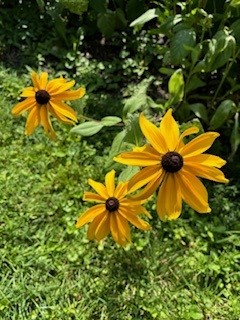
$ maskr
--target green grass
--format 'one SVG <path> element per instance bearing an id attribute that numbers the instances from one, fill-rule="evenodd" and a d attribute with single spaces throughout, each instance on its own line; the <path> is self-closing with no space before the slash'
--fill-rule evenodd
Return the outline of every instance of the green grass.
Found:
<path id="1" fill-rule="evenodd" d="M 102 153 L 103 137 L 99 135 L 90 139 L 81 139 L 69 133 L 69 128 L 54 123 L 59 139 L 55 142 L 49 141 L 40 128 L 31 138 L 23 136 L 25 117 L 13 118 L 10 113 L 12 106 L 16 103 L 19 91 L 26 84 L 26 78 L 17 76 L 16 72 L 0 68 L 0 88 L 1 92 L 0 111 L 0 195 L 0 226 L 1 234 L 0 257 L 1 264 L 0 301 L 0 319 L 25 320 L 35 319 L 88 320 L 169 319 L 238 320 L 240 312 L 240 278 L 239 203 L 240 187 L 235 185 L 226 186 L 209 184 L 211 206 L 213 210 L 211 215 L 199 215 L 186 207 L 181 218 L 174 222 L 161 223 L 156 216 L 154 200 L 147 205 L 153 216 L 151 223 L 154 228 L 149 232 L 143 232 L 132 228 L 133 245 L 124 249 L 114 244 L 111 238 L 99 244 L 89 242 L 86 238 L 86 229 L 76 230 L 75 225 L 76 217 L 88 207 L 82 200 L 83 191 L 87 189 L 87 178 L 102 180 L 105 157 Z"/>

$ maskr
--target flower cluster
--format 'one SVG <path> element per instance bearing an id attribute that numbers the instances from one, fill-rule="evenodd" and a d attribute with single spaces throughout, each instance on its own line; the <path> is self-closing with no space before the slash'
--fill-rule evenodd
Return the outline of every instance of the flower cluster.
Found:
<path id="1" fill-rule="evenodd" d="M 207 213 L 211 211 L 208 201 L 208 193 L 200 178 L 208 179 L 216 182 L 227 183 L 228 181 L 220 169 L 226 162 L 222 158 L 204 152 L 210 148 L 219 134 L 215 132 L 202 133 L 185 144 L 185 137 L 198 133 L 199 129 L 195 127 L 191 127 L 181 133 L 178 125 L 172 115 L 172 109 L 169 109 L 163 117 L 158 128 L 141 113 L 139 120 L 141 130 L 146 139 L 146 144 L 141 147 L 135 147 L 132 151 L 123 153 L 114 158 L 116 162 L 127 165 L 140 167 L 141 169 L 127 182 L 120 181 L 115 187 L 115 170 L 108 172 L 105 177 L 105 185 L 89 178 L 88 183 L 96 192 L 85 192 L 83 197 L 84 201 L 95 201 L 97 204 L 90 208 L 78 218 L 76 226 L 79 228 L 89 223 L 87 235 L 90 240 L 101 240 L 111 233 L 115 242 L 122 246 L 131 242 L 131 237 L 129 223 L 142 230 L 149 230 L 151 225 L 138 216 L 142 214 L 150 218 L 150 214 L 142 205 L 157 191 L 157 213 L 162 221 L 177 219 L 181 215 L 183 201 L 196 211 L 200 213 Z M 26 87 L 20 95 L 26 99 L 16 105 L 12 111 L 13 115 L 19 115 L 25 112 L 29 112 L 25 131 L 27 135 L 31 135 L 37 126 L 41 125 L 51 139 L 57 138 L 50 119 L 50 115 L 62 122 L 70 125 L 77 123 L 77 113 L 62 101 L 67 100 L 73 100 L 81 98 L 85 93 L 85 89 L 69 90 L 75 84 L 74 80 L 67 82 L 63 77 L 48 81 L 48 75 L 45 71 L 39 75 L 35 71 L 32 75 L 33 87 Z"/>

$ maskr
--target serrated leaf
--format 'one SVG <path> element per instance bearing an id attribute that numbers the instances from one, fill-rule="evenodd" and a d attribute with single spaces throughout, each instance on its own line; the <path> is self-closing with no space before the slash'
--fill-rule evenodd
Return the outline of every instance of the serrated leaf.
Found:
<path id="1" fill-rule="evenodd" d="M 231 100 L 224 100 L 218 107 L 210 122 L 210 130 L 214 130 L 222 126 L 224 123 L 228 118 L 231 112 L 235 110 L 236 108 L 236 107 L 235 103 Z"/>
<path id="2" fill-rule="evenodd" d="M 71 132 L 74 133 L 78 134 L 82 136 L 91 136 L 95 134 L 100 131 L 103 127 L 103 124 L 99 123 L 101 122 L 93 121 L 87 121 L 85 122 L 80 124 L 71 129 Z"/>
<path id="3" fill-rule="evenodd" d="M 101 119 L 101 124 L 104 126 L 113 126 L 122 121 L 123 120 L 119 117 L 113 116 L 107 116 Z"/>
<path id="4" fill-rule="evenodd" d="M 177 65 L 181 64 L 183 59 L 189 54 L 189 49 L 188 51 L 187 47 L 193 47 L 195 46 L 196 38 L 196 34 L 194 30 L 192 29 L 185 29 L 177 32 L 173 37 L 171 41 L 170 48 L 170 50 L 171 60 L 173 64 Z"/>
<path id="5" fill-rule="evenodd" d="M 206 107 L 201 103 L 197 103 L 189 105 L 189 109 L 199 118 L 203 120 L 204 122 L 208 123 L 208 117 Z"/>
<path id="6" fill-rule="evenodd" d="M 139 25 L 143 25 L 147 22 L 157 17 L 158 17 L 157 9 L 150 9 L 148 10 L 143 14 L 132 22 L 131 21 L 130 27 L 133 27 Z"/>
<path id="7" fill-rule="evenodd" d="M 184 95 L 184 80 L 183 76 L 182 69 L 179 69 L 175 71 L 170 78 L 168 84 L 168 89 L 170 96 L 171 94 L 171 100 L 170 98 L 171 103 L 175 103 L 181 101 Z"/>

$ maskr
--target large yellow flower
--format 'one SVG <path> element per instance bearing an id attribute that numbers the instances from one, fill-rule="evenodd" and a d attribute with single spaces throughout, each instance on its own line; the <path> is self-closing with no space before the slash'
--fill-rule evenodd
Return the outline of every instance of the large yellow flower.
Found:
<path id="1" fill-rule="evenodd" d="M 150 215 L 141 204 L 145 201 L 135 200 L 129 197 L 128 184 L 127 182 L 119 182 L 115 188 L 114 180 L 116 171 L 112 170 L 105 175 L 105 185 L 102 184 L 91 179 L 87 180 L 89 184 L 97 193 L 90 192 L 85 192 L 83 198 L 86 201 L 93 201 L 98 202 L 98 204 L 89 209 L 82 215 L 78 218 L 76 226 L 79 228 L 90 222 L 87 235 L 90 240 L 95 240 L 99 241 L 104 238 L 111 232 L 113 239 L 119 244 L 123 246 L 131 241 L 129 222 L 130 222 L 139 229 L 146 230 L 150 229 L 150 225 L 138 216 L 140 214 L 144 214 L 150 217 Z"/>
<path id="2" fill-rule="evenodd" d="M 43 72 L 39 75 L 34 71 L 31 76 L 33 87 L 28 87 L 23 90 L 21 97 L 27 98 L 12 108 L 12 115 L 20 115 L 27 110 L 29 113 L 26 123 L 25 132 L 28 136 L 33 133 L 37 126 L 41 124 L 44 128 L 45 132 L 49 135 L 50 138 L 55 139 L 56 135 L 52 126 L 49 115 L 51 114 L 60 121 L 67 124 L 75 124 L 77 121 L 77 116 L 74 110 L 64 103 L 63 100 L 73 100 L 81 98 L 85 93 L 85 88 L 80 88 L 77 90 L 68 90 L 76 84 L 74 80 L 68 82 L 62 77 L 48 81 L 48 72 Z"/>
<path id="3" fill-rule="evenodd" d="M 146 187 L 134 198 L 137 200 L 150 196 L 159 188 L 157 200 L 157 211 L 161 220 L 174 219 L 178 218 L 181 212 L 183 200 L 199 213 L 206 213 L 211 211 L 208 202 L 208 194 L 205 187 L 198 177 L 204 178 L 219 182 L 227 183 L 228 181 L 219 169 L 227 162 L 216 155 L 204 154 L 202 153 L 210 148 L 214 141 L 220 134 L 213 132 L 203 133 L 184 145 L 183 138 L 199 131 L 198 127 L 193 127 L 189 128 L 180 134 L 178 126 L 172 115 L 172 109 L 169 109 L 162 119 L 159 128 L 146 119 L 142 113 L 140 116 L 140 126 L 143 133 L 149 143 L 142 147 L 133 149 L 133 151 L 123 153 L 118 156 L 114 160 L 123 164 L 143 167 L 129 182 L 129 188 L 133 191 L 138 189 L 143 186 Z"/>

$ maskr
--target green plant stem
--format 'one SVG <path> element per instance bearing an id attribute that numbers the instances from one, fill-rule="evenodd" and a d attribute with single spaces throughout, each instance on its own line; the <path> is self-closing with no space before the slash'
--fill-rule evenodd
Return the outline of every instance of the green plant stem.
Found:
<path id="1" fill-rule="evenodd" d="M 225 70 L 224 74 L 222 78 L 214 95 L 213 100 L 215 100 L 225 80 L 231 68 L 237 57 L 240 53 L 240 48 L 239 48 L 233 58 L 229 63 L 226 70 Z"/>

